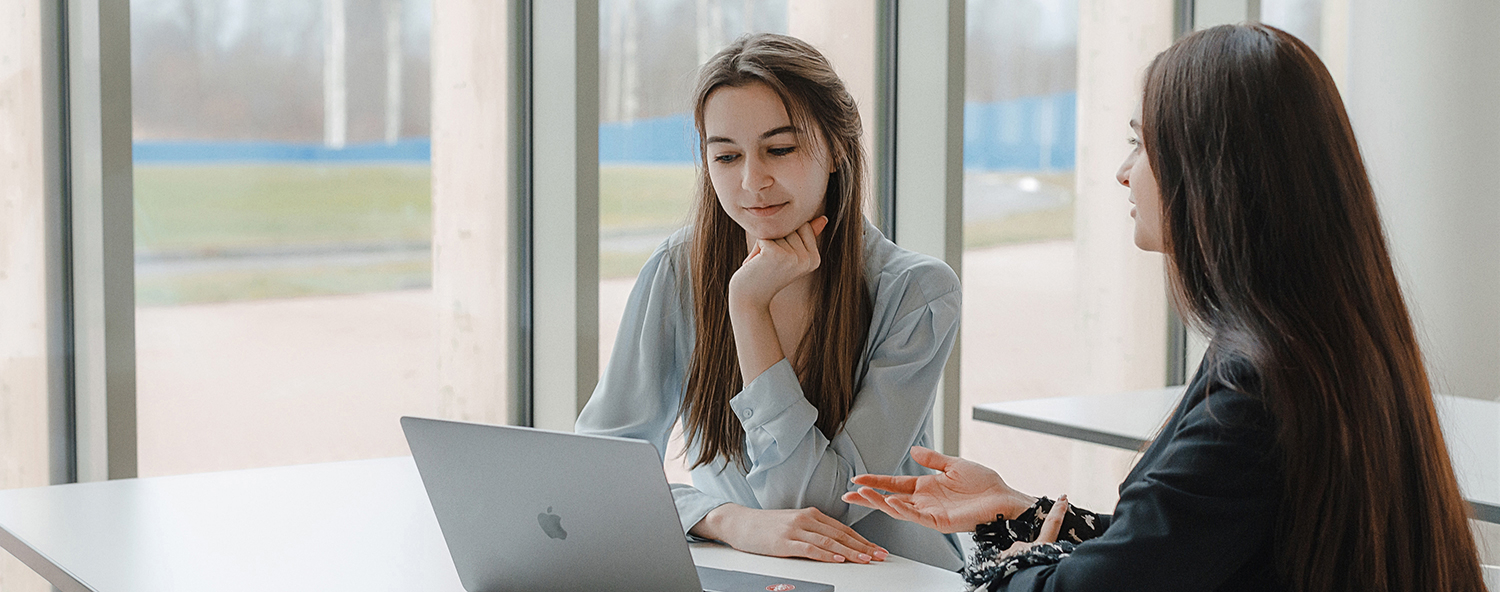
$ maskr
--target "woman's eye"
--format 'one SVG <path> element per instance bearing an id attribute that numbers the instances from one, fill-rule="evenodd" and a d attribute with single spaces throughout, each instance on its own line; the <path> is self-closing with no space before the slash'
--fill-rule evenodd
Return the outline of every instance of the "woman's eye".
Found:
<path id="1" fill-rule="evenodd" d="M 793 146 L 789 147 L 769 148 L 768 151 L 771 155 L 778 156 L 785 156 L 792 153 L 797 149 Z"/>
<path id="2" fill-rule="evenodd" d="M 1140 146 L 1140 140 L 1134 137 L 1130 137 L 1127 139 L 1127 143 L 1132 146 Z"/>
<path id="3" fill-rule="evenodd" d="M 714 161 L 718 163 L 722 163 L 727 164 L 731 163 L 738 159 L 739 155 L 737 154 L 722 154 L 714 157 Z"/>

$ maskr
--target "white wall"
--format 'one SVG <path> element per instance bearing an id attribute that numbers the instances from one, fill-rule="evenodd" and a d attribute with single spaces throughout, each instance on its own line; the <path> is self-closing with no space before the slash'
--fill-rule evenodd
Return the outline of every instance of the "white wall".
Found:
<path id="1" fill-rule="evenodd" d="M 1375 186 L 1399 275 L 1413 312 L 1437 390 L 1474 398 L 1495 399 L 1500 395 L 1500 185 L 1493 176 L 1500 168 L 1500 6 L 1492 0 L 1452 0 L 1420 3 L 1407 0 L 1364 0 L 1349 3 L 1347 105 Z"/>

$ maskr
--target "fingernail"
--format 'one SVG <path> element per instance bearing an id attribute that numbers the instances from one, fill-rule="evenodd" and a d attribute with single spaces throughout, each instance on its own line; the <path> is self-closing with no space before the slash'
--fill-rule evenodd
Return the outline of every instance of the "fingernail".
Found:
<path id="1" fill-rule="evenodd" d="M 865 554 L 861 553 L 859 556 L 860 560 L 864 562 L 868 562 L 872 560 L 872 556 Z"/>
<path id="2" fill-rule="evenodd" d="M 836 556 L 835 561 L 836 562 L 843 562 L 847 559 L 843 556 Z"/>
<path id="3" fill-rule="evenodd" d="M 888 552 L 884 550 L 877 550 L 874 555 L 878 559 L 884 560 L 888 556 Z"/>

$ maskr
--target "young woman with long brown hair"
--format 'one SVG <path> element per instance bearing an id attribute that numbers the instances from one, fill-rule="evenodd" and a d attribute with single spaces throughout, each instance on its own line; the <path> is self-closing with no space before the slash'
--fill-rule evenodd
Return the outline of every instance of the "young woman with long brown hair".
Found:
<path id="1" fill-rule="evenodd" d="M 922 449 L 912 451 L 918 462 L 943 472 L 930 477 L 855 477 L 865 487 L 845 498 L 946 532 L 977 531 L 981 549 L 965 572 L 973 585 L 993 590 L 1113 590 L 1482 591 L 1478 556 L 1439 425 L 1418 342 L 1391 264 L 1370 182 L 1339 95 L 1328 72 L 1307 45 L 1274 27 L 1255 24 L 1212 28 L 1186 37 L 1158 56 L 1147 70 L 1141 114 L 1132 123 L 1134 148 L 1117 176 L 1130 190 L 1138 247 L 1166 254 L 1168 281 L 1175 309 L 1212 339 L 1208 353 L 1174 413 L 1123 483 L 1114 516 L 1100 516 L 1015 491 L 989 468 Z"/>
<path id="2" fill-rule="evenodd" d="M 931 443 L 931 413 L 939 378 L 956 336 L 961 294 L 956 275 L 943 262 L 896 247 L 865 220 L 861 126 L 855 103 L 825 58 L 805 42 L 776 34 L 742 37 L 702 67 L 695 98 L 695 121 L 702 146 L 693 225 L 671 236 L 645 264 L 628 303 L 614 352 L 599 385 L 577 421 L 578 432 L 648 439 L 664 452 L 674 422 L 681 420 L 689 458 L 693 459 L 692 485 L 672 485 L 685 532 L 755 553 L 863 563 L 883 560 L 888 552 L 957 570 L 963 561 L 954 538 L 842 501 L 851 477 L 868 472 L 911 475 L 927 472 L 906 455 L 910 446 Z"/>

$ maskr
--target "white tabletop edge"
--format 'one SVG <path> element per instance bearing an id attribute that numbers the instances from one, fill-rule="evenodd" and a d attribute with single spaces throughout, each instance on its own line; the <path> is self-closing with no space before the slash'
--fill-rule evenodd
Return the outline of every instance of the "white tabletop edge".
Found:
<path id="1" fill-rule="evenodd" d="M 35 548 L 0 524 L 0 548 L 8 552 L 14 557 L 62 592 L 95 592 L 90 588 L 81 582 L 75 575 L 43 553 Z"/>
<path id="2" fill-rule="evenodd" d="M 1106 407 L 1112 402 L 1129 401 L 1138 409 L 1160 404 L 1160 409 L 1144 411 L 1146 417 L 1156 413 L 1169 413 L 1185 387 L 1174 386 L 1162 388 L 1111 394 L 1016 400 L 974 405 L 972 415 L 975 420 L 1128 450 L 1142 450 L 1154 434 L 1138 416 L 1128 430 L 1109 429 L 1108 424 L 1130 423 L 1115 420 L 1117 409 L 1103 413 L 1079 412 Z M 1500 481 L 1496 481 L 1493 463 L 1500 463 L 1500 450 L 1489 450 L 1491 442 L 1482 440 L 1476 447 L 1463 440 L 1475 438 L 1476 433 L 1465 433 L 1464 423 L 1477 419 L 1494 421 L 1496 413 L 1500 413 L 1500 402 L 1435 393 L 1434 398 L 1440 418 L 1444 420 L 1443 430 L 1461 483 L 1469 483 L 1465 497 L 1472 510 L 1471 517 L 1480 521 L 1500 524 Z M 1467 431 L 1498 431 L 1493 427 L 1471 427 Z M 1460 459 L 1479 456 L 1460 467 Z M 1477 471 L 1478 476 L 1466 475 L 1469 470 Z M 1492 409 L 1474 410 L 1475 405 Z M 1482 439 L 1493 435 L 1478 434 Z M 1131 445 L 1140 441 L 1141 447 Z"/>

